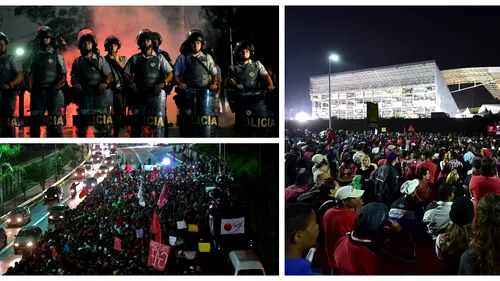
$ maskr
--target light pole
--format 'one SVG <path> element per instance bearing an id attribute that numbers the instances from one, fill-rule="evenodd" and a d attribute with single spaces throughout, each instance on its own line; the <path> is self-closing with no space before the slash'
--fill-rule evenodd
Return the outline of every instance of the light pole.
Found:
<path id="1" fill-rule="evenodd" d="M 333 128 L 332 127 L 331 122 L 331 62 L 338 62 L 339 60 L 339 56 L 336 54 L 331 54 L 329 57 L 329 96 L 329 107 L 328 111 L 329 129 Z"/>

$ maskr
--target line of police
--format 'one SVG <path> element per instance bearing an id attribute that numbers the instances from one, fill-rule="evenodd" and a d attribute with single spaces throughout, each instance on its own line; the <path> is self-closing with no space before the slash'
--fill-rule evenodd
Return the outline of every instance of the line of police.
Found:
<path id="1" fill-rule="evenodd" d="M 78 48 L 81 55 L 72 63 L 70 88 L 66 82 L 66 69 L 63 56 L 58 49 L 57 39 L 53 30 L 47 26 L 40 26 L 36 35 L 40 48 L 32 53 L 24 68 L 17 57 L 7 53 L 8 37 L 0 31 L 0 114 L 3 118 L 14 116 L 15 100 L 20 90 L 31 92 L 30 115 L 43 118 L 46 110 L 51 121 L 47 126 L 47 137 L 62 137 L 65 120 L 65 108 L 71 101 L 78 105 L 78 116 L 74 116 L 73 123 L 77 128 L 77 137 L 85 137 L 89 125 L 93 125 L 95 137 L 118 137 L 119 129 L 128 124 L 125 107 L 131 108 L 133 113 L 131 136 L 166 137 L 168 124 L 166 118 L 166 97 L 174 87 L 177 94 L 174 99 L 179 110 L 177 121 L 180 128 L 181 137 L 217 137 L 218 119 L 218 103 L 221 86 L 221 74 L 211 55 L 202 51 L 206 40 L 200 30 L 191 30 L 180 49 L 181 53 L 174 64 L 167 52 L 160 49 L 163 40 L 160 34 L 146 29 L 142 29 L 135 40 L 141 51 L 128 59 L 118 54 L 122 44 L 116 36 L 112 35 L 106 38 L 104 45 L 107 55 L 100 56 L 96 37 L 91 30 L 85 29 L 78 34 Z M 236 115 L 236 126 L 239 136 L 267 136 L 274 133 L 277 124 L 265 101 L 265 94 L 274 90 L 272 79 L 260 62 L 250 60 L 255 50 L 250 41 L 239 41 L 234 52 L 236 63 L 230 67 L 225 83 L 231 108 Z M 40 137 L 40 124 L 30 120 L 30 137 Z M 1 136 L 14 137 L 14 127 L 2 127 Z"/>

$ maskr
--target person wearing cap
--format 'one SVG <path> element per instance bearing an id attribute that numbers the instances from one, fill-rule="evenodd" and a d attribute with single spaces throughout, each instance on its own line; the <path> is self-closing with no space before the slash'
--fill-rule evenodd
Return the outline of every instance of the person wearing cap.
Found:
<path id="1" fill-rule="evenodd" d="M 353 230 L 341 238 L 336 245 L 334 256 L 337 268 L 342 275 L 396 275 L 411 274 L 415 272 L 415 259 L 414 252 L 415 248 L 409 236 L 403 232 L 401 226 L 396 222 L 389 219 L 387 205 L 380 203 L 369 203 L 361 208 L 355 220 Z"/>
<path id="2" fill-rule="evenodd" d="M 285 190 L 285 202 L 287 203 L 296 202 L 299 195 L 306 192 L 310 190 L 310 186 L 309 185 L 311 180 L 311 176 L 307 169 L 301 168 L 298 172 L 296 179 L 295 184 L 287 187 Z"/>
<path id="3" fill-rule="evenodd" d="M 405 231 L 411 234 L 416 242 L 421 242 L 426 234 L 426 228 L 422 221 L 424 214 L 424 202 L 421 202 L 416 198 L 417 188 L 420 182 L 416 179 L 410 181 L 406 181 L 401 187 L 402 197 L 392 203 L 389 213 L 389 218 L 398 222 Z"/>
<path id="4" fill-rule="evenodd" d="M 311 262 L 303 257 L 303 252 L 314 246 L 319 234 L 319 226 L 316 221 L 316 215 L 315 213 L 308 204 L 300 203 L 287 203 L 285 206 L 285 262 L 285 275 L 316 275 L 311 269 Z"/>
<path id="5" fill-rule="evenodd" d="M 31 93 L 30 100 L 30 116 L 43 116 L 46 111 L 52 116 L 59 116 L 63 115 L 64 107 L 64 95 L 61 89 L 66 82 L 66 65 L 62 55 L 54 46 L 55 33 L 49 26 L 41 26 L 37 32 L 36 38 L 39 45 L 39 49 L 35 50 L 30 56 L 25 66 L 25 82 L 27 91 Z M 57 126 L 47 126 L 47 137 L 63 137 L 63 125 Z M 41 130 L 38 122 L 31 122 L 29 135 L 33 138 L 39 138 Z"/>
<path id="6" fill-rule="evenodd" d="M 500 275 L 500 261 L 498 255 L 500 248 L 498 241 L 498 237 L 500 222 L 500 194 L 492 192 L 485 195 L 479 202 L 476 208 L 475 223 L 472 237 L 473 241 L 469 248 L 462 255 L 460 259 L 459 271 L 458 275 Z"/>
<path id="7" fill-rule="evenodd" d="M 398 161 L 398 157 L 395 153 L 391 152 L 386 157 L 387 161 L 385 165 L 379 166 L 372 175 L 372 180 L 374 183 L 374 191 L 377 198 L 377 202 L 383 203 L 389 208 L 394 200 L 398 199 L 400 197 L 400 193 L 398 187 L 398 182 L 397 173 L 394 166 Z"/>
<path id="8" fill-rule="evenodd" d="M 327 157 L 321 154 L 317 154 L 312 157 L 312 161 L 314 165 L 312 169 L 313 175 L 313 181 L 315 184 L 319 184 L 323 182 L 324 180 L 331 179 L 332 177 L 330 173 L 330 169 Z"/>
<path id="9" fill-rule="evenodd" d="M 472 240 L 473 233 L 472 226 L 472 222 L 474 218 L 474 207 L 472 201 L 466 197 L 461 197 L 451 204 L 451 206 L 444 208 L 443 211 L 448 210 L 448 213 L 442 212 L 443 220 L 446 216 L 449 222 L 444 230 L 445 232 L 438 235 L 435 241 L 435 251 L 438 258 L 444 261 L 445 265 L 441 274 L 446 275 L 457 275 L 458 273 L 461 255 L 467 250 Z M 450 191 L 449 187 L 442 191 L 440 186 L 440 192 L 448 193 Z"/>
<path id="10" fill-rule="evenodd" d="M 445 232 L 450 222 L 450 218 L 449 214 L 454 200 L 454 189 L 453 185 L 448 183 L 444 183 L 439 187 L 438 192 L 438 197 L 439 201 L 437 202 L 436 207 L 426 211 L 422 220 L 427 226 L 428 232 L 432 237 L 436 237 L 440 233 Z"/>
<path id="11" fill-rule="evenodd" d="M 113 92 L 114 128 L 113 137 L 119 137 L 120 128 L 123 126 L 122 122 L 122 118 L 125 114 L 125 97 L 124 90 L 129 81 L 127 81 L 123 70 L 127 62 L 127 58 L 118 54 L 122 44 L 118 37 L 111 35 L 106 38 L 104 43 L 104 47 L 108 54 L 104 58 L 109 64 L 111 71 L 111 82 L 110 87 Z"/>
<path id="12" fill-rule="evenodd" d="M 0 116 L 6 118 L 10 117 L 10 118 L 14 117 L 16 101 L 18 94 L 17 86 L 23 82 L 23 68 L 21 63 L 17 56 L 7 53 L 9 41 L 8 37 L 2 32 L 0 32 L 0 97 L 1 95 L 0 104 Z M 15 137 L 15 127 L 4 127 L 0 129 L 0 137 Z"/>
<path id="13" fill-rule="evenodd" d="M 110 109 L 113 104 L 113 93 L 109 88 L 111 81 L 111 69 L 108 63 L 100 54 L 96 37 L 92 30 L 84 29 L 78 35 L 78 40 L 77 45 L 81 55 L 73 61 L 71 72 L 71 83 L 77 92 L 78 115 L 90 115 L 94 112 L 101 114 L 111 115 Z M 111 137 L 112 124 L 95 127 L 103 130 L 103 136 Z M 77 137 L 85 137 L 89 125 L 79 125 L 77 131 Z"/>
<path id="14" fill-rule="evenodd" d="M 470 186 L 470 182 L 472 178 L 472 177 L 481 175 L 481 172 L 482 158 L 478 156 L 475 156 L 473 159 L 472 163 L 472 168 L 467 173 L 467 175 L 464 181 L 464 184 L 468 187 Z"/>
<path id="15" fill-rule="evenodd" d="M 363 205 L 363 202 L 360 197 L 364 194 L 364 190 L 358 190 L 349 185 L 339 188 L 335 195 L 335 198 L 337 202 L 337 206 L 328 210 L 323 217 L 322 225 L 324 233 L 324 247 L 328 258 L 329 264 L 333 274 L 337 274 L 338 272 L 334 257 L 335 247 L 339 239 L 347 233 L 352 231 L 357 214 Z"/>
<path id="16" fill-rule="evenodd" d="M 133 81 L 129 85 L 133 92 L 132 101 L 134 105 L 134 115 L 142 116 L 144 117 L 148 115 L 155 116 L 157 121 L 166 118 L 166 99 L 167 93 L 162 89 L 169 84 L 173 77 L 173 71 L 171 66 L 163 56 L 156 53 L 153 48 L 153 41 L 155 38 L 154 34 L 148 29 L 142 29 L 136 37 L 136 43 L 142 52 L 133 55 L 128 61 L 125 67 L 124 71 L 129 81 Z M 168 136 L 168 130 L 166 126 L 167 120 L 163 120 L 163 122 L 154 122 L 154 125 L 150 126 L 151 137 L 164 137 Z M 132 126 L 131 137 L 140 137 L 144 135 L 144 124 Z M 133 80 L 129 78 L 133 76 Z"/>
<path id="17" fill-rule="evenodd" d="M 476 213 L 477 211 L 478 202 L 488 193 L 493 193 L 500 194 L 500 178 L 498 178 L 497 173 L 495 162 L 494 158 L 483 158 L 481 168 L 481 175 L 472 177 L 469 188 L 471 195 L 474 200 L 474 205 Z"/>

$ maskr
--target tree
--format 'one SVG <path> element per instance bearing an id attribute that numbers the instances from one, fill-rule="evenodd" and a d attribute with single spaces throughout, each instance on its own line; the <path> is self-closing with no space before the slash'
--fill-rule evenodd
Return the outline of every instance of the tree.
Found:
<path id="1" fill-rule="evenodd" d="M 45 6 L 20 6 L 15 8 L 14 13 L 15 16 L 26 16 L 30 21 L 39 25 L 46 25 L 54 29 L 57 35 L 61 35 L 69 46 L 70 45 L 76 43 L 78 32 L 82 29 L 91 26 L 93 22 L 92 19 L 91 7 L 75 6 L 67 7 Z M 31 45 L 33 46 L 36 40 L 32 40 Z"/>
<path id="2" fill-rule="evenodd" d="M 30 179 L 40 184 L 43 192 L 45 188 L 46 179 L 48 178 L 48 171 L 46 165 L 42 162 L 38 162 L 29 166 L 27 169 L 28 174 Z"/>
<path id="3" fill-rule="evenodd" d="M 2 144 L 0 147 L 0 205 L 3 213 L 3 182 L 6 178 L 15 176 L 15 172 L 24 173 L 24 168 L 17 166 L 13 166 L 8 162 L 19 155 L 21 151 L 21 145 L 14 145 L 12 146 L 8 144 Z"/>
<path id="4" fill-rule="evenodd" d="M 73 169 L 77 167 L 79 163 L 78 163 L 82 157 L 82 147 L 79 145 L 73 145 L 71 148 L 72 153 L 70 154 L 71 166 Z"/>

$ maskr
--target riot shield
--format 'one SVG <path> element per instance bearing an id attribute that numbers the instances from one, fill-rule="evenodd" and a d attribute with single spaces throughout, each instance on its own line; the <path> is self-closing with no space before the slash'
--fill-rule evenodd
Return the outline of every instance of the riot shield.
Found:
<path id="1" fill-rule="evenodd" d="M 180 95 L 178 99 L 182 99 L 182 102 L 178 102 L 179 114 L 177 118 L 177 122 L 180 129 L 180 137 L 218 137 L 218 98 L 218 94 L 215 92 L 211 92 L 207 89 L 188 89 Z"/>
<path id="2" fill-rule="evenodd" d="M 131 137 L 150 137 L 157 138 L 168 137 L 167 126 L 168 122 L 166 114 L 166 93 L 163 89 L 160 93 L 154 93 L 154 87 L 142 88 L 135 93 L 133 108 L 133 116 L 128 116 L 125 119 L 127 125 L 132 125 Z"/>
<path id="3" fill-rule="evenodd" d="M 235 118 L 235 128 L 238 137 L 277 137 L 277 128 L 278 122 L 266 105 L 266 97 L 265 92 L 255 91 L 257 92 L 239 92 L 233 94 L 231 99 L 234 106 Z"/>
<path id="4" fill-rule="evenodd" d="M 73 117 L 73 123 L 77 128 L 77 135 L 82 138 L 86 137 L 86 133 L 89 126 L 93 126 L 94 130 L 94 137 L 112 137 L 113 119 L 111 113 L 112 113 L 113 101 L 113 93 L 109 88 L 101 92 L 96 86 L 91 88 L 84 89 L 83 93 L 79 93 L 77 98 L 78 102 L 78 115 Z"/>

